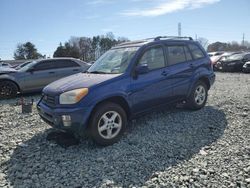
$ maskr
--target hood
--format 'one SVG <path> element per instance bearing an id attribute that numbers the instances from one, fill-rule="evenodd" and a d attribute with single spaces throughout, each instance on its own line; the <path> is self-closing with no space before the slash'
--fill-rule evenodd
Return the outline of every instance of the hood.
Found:
<path id="1" fill-rule="evenodd" d="M 67 91 L 80 88 L 85 88 L 83 87 L 89 88 L 102 82 L 109 80 L 118 76 L 120 76 L 120 74 L 91 74 L 83 73 L 79 73 L 71 76 L 60 79 L 50 84 L 44 88 L 43 92 L 49 94 L 54 95 L 62 93 L 66 91 Z"/>
<path id="2" fill-rule="evenodd" d="M 234 62 L 237 63 L 241 63 L 242 61 L 241 60 L 233 59 L 227 59 L 223 61 L 220 62 L 225 63 L 230 63 Z"/>
<path id="3" fill-rule="evenodd" d="M 5 74 L 17 72 L 17 70 L 13 68 L 7 67 L 0 67 L 0 74 Z"/>

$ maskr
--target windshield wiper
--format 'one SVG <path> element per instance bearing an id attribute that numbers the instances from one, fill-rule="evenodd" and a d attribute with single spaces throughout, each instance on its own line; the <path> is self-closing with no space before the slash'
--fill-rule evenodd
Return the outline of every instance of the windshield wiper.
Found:
<path id="1" fill-rule="evenodd" d="M 108 74 L 108 73 L 100 71 L 90 71 L 92 72 L 86 71 L 86 73 L 95 74 Z"/>

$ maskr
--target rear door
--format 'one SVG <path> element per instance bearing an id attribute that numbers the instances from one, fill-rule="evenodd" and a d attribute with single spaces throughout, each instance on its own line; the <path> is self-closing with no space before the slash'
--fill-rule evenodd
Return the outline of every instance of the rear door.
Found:
<path id="1" fill-rule="evenodd" d="M 83 70 L 81 66 L 79 64 L 72 60 L 68 59 L 60 59 L 56 60 L 57 75 L 57 79 L 58 79 L 78 73 L 82 71 Z"/>
<path id="2" fill-rule="evenodd" d="M 171 81 L 172 86 L 173 90 L 174 100 L 178 100 L 185 97 L 187 93 L 191 83 L 191 80 L 193 72 L 193 62 L 191 54 L 188 48 L 185 44 L 177 43 L 176 44 L 172 43 L 171 45 L 167 45 L 165 46 L 167 57 L 168 63 L 167 67 L 168 77 Z"/>
<path id="3" fill-rule="evenodd" d="M 166 77 L 165 71 L 166 67 L 166 62 L 164 48 L 160 45 L 156 45 L 158 46 L 153 46 L 146 49 L 144 51 L 138 60 L 137 65 L 143 64 L 147 64 L 149 69 L 148 73 L 138 75 L 136 78 L 131 78 L 131 87 L 132 89 L 131 94 L 133 105 L 132 111 L 136 114 L 145 111 L 150 108 L 166 103 L 172 95 L 171 85 L 169 80 Z"/>

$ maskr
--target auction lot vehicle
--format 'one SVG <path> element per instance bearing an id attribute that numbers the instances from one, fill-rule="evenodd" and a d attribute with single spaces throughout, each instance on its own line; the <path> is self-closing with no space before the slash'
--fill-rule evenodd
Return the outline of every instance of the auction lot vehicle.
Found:
<path id="1" fill-rule="evenodd" d="M 222 59 L 217 62 L 215 66 L 217 70 L 228 72 L 239 72 L 243 71 L 243 66 L 246 62 L 250 61 L 250 52 L 243 52 L 245 53 L 235 54 L 230 56 L 226 59 L 222 60 Z"/>
<path id="2" fill-rule="evenodd" d="M 23 67 L 18 67 L 18 70 L 13 68 L 4 69 L 0 69 L 0 99 L 7 98 L 11 98 L 16 96 L 18 92 L 23 93 L 34 92 L 41 91 L 45 86 L 54 81 L 67 76 L 81 72 L 86 71 L 90 65 L 84 62 L 77 59 L 71 58 L 55 58 L 53 59 L 43 59 L 30 62 L 26 63 Z"/>
<path id="3" fill-rule="evenodd" d="M 201 109 L 205 104 L 207 100 L 208 91 L 214 82 L 215 77 L 209 57 L 201 46 L 191 38 L 187 37 L 170 37 L 169 36 L 123 43 L 113 48 L 100 57 L 89 69 L 86 73 L 81 73 L 71 76 L 65 78 L 52 83 L 43 89 L 43 95 L 37 106 L 38 111 L 42 119 L 50 125 L 55 128 L 81 135 L 84 132 L 88 132 L 96 143 L 103 145 L 109 145 L 117 142 L 125 130 L 128 118 L 129 120 L 145 113 L 164 106 L 171 103 L 176 103 L 185 100 L 189 108 L 196 110 Z"/>
<path id="4" fill-rule="evenodd" d="M 4 62 L 0 62 L 0 68 L 5 67 L 10 67 L 10 65 L 9 64 Z"/>

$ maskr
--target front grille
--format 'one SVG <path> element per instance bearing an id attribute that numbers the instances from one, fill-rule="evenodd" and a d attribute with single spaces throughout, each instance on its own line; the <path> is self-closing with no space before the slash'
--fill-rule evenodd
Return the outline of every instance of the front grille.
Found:
<path id="1" fill-rule="evenodd" d="M 42 102 L 48 106 L 53 107 L 57 104 L 56 103 L 55 97 L 44 94 L 43 97 Z"/>

